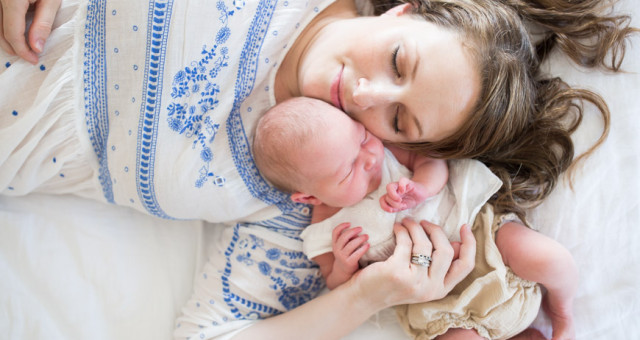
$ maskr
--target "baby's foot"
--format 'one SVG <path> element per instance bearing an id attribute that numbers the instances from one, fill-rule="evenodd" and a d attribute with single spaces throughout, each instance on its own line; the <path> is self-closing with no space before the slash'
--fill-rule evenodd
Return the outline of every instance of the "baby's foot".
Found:
<path id="1" fill-rule="evenodd" d="M 551 320 L 553 330 L 552 340 L 573 340 L 576 338 L 573 318 L 571 308 L 559 308 L 550 304 L 548 299 L 545 297 L 543 304 L 543 308 L 544 310 Z"/>

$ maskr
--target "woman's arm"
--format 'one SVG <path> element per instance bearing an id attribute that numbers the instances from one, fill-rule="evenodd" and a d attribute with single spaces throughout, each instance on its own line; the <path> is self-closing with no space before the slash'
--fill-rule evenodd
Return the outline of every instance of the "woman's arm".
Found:
<path id="1" fill-rule="evenodd" d="M 330 292 L 286 313 L 259 322 L 236 335 L 233 339 L 298 339 L 303 335 L 305 339 L 338 339 L 350 333 L 371 316 L 384 308 L 400 304 L 430 301 L 443 297 L 472 270 L 475 258 L 475 240 L 468 227 L 461 228 L 461 244 L 459 257 L 454 256 L 454 251 L 445 234 L 439 227 L 424 221 L 419 224 L 410 219 L 406 219 L 394 226 L 397 245 L 394 254 L 384 262 L 377 262 L 356 273 L 349 281 Z M 431 254 L 433 261 L 429 267 L 410 264 L 411 253 Z"/>
<path id="2" fill-rule="evenodd" d="M 0 0 L 0 47 L 10 54 L 17 55 L 33 64 L 38 63 L 38 58 L 37 54 L 42 52 L 46 41 L 51 31 L 56 14 L 60 6 L 62 0 Z M 33 2 L 34 10 L 34 18 L 28 32 L 28 44 L 25 38 L 26 26 L 26 13 Z"/>

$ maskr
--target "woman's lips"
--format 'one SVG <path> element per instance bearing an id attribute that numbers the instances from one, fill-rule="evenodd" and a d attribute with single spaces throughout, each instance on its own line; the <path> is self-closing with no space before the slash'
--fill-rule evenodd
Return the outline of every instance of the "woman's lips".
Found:
<path id="1" fill-rule="evenodd" d="M 335 76 L 331 85 L 331 100 L 333 105 L 338 108 L 344 111 L 343 104 L 342 106 L 341 99 L 341 85 L 342 75 L 344 68 L 344 66 L 342 66 L 336 76 Z"/>

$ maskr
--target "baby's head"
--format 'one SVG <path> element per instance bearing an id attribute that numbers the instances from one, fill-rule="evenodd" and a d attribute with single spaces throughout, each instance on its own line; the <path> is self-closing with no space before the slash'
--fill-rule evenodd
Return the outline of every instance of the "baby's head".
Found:
<path id="1" fill-rule="evenodd" d="M 291 193 L 291 198 L 297 202 L 312 204 L 324 203 L 336 207 L 343 207 L 355 204 L 379 186 L 384 153 L 382 142 L 366 130 L 363 125 L 353 120 L 338 109 L 322 101 L 304 97 L 296 97 L 283 102 L 268 110 L 258 122 L 253 145 L 253 153 L 256 164 L 263 176 L 279 189 Z"/>

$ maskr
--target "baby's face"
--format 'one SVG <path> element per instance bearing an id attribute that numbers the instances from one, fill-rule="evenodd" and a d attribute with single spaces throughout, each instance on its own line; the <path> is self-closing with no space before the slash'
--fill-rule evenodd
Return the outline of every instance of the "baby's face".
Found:
<path id="1" fill-rule="evenodd" d="M 338 207 L 350 206 L 360 201 L 368 194 L 373 191 L 380 185 L 381 177 L 381 171 L 384 155 L 384 148 L 382 142 L 376 137 L 365 129 L 363 125 L 353 120 L 341 111 L 332 107 L 324 115 L 329 120 L 331 128 L 319 131 L 313 139 L 308 142 L 302 152 L 300 168 L 305 178 L 309 179 L 302 191 L 315 196 L 327 205 Z"/>

